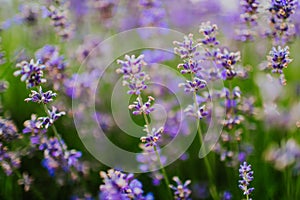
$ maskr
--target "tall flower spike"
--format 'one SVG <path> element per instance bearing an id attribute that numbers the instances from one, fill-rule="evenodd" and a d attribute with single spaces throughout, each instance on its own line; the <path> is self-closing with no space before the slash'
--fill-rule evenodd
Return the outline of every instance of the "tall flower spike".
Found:
<path id="1" fill-rule="evenodd" d="M 122 200 L 133 199 L 146 200 L 147 198 L 143 196 L 142 184 L 136 179 L 135 180 L 133 174 L 126 174 L 119 171 L 113 170 L 115 169 L 110 169 L 107 173 L 102 171 L 100 173 L 101 178 L 103 178 L 103 180 L 104 184 L 100 185 L 100 190 L 101 192 L 100 199 L 118 199 Z"/>
<path id="2" fill-rule="evenodd" d="M 184 185 L 176 175 L 174 178 L 173 176 L 173 179 L 176 183 L 177 184 L 176 186 L 172 185 L 170 185 L 170 187 L 174 192 L 174 199 L 177 200 L 187 200 L 191 199 L 189 197 L 191 193 L 191 191 L 187 186 L 192 182 L 189 180 L 185 181 Z"/>
<path id="3" fill-rule="evenodd" d="M 249 199 L 249 195 L 251 194 L 254 189 L 249 187 L 250 183 L 254 178 L 253 177 L 253 171 L 251 170 L 251 166 L 250 164 L 248 165 L 245 161 L 241 166 L 240 164 L 239 175 L 241 178 L 241 180 L 239 180 L 239 187 L 243 192 L 243 194 L 247 196 L 247 199 Z"/>
<path id="4" fill-rule="evenodd" d="M 189 34 L 188 36 L 184 36 L 184 40 L 183 42 L 173 41 L 174 45 L 178 45 L 179 46 L 174 48 L 174 52 L 179 55 L 182 59 L 193 58 L 199 55 L 199 51 L 198 53 L 197 48 L 199 45 L 198 43 L 194 42 L 193 35 L 194 34 Z"/>
<path id="5" fill-rule="evenodd" d="M 126 55 L 124 60 L 118 60 L 117 63 L 121 65 L 121 68 L 117 69 L 116 72 L 119 73 L 123 74 L 123 85 L 128 85 L 129 89 L 128 94 L 133 94 L 138 95 L 142 92 L 141 91 L 146 89 L 147 88 L 146 81 L 149 80 L 149 76 L 144 72 L 142 71 L 142 67 L 144 67 L 148 64 L 144 61 L 144 55 L 141 55 L 136 58 L 135 55 L 130 56 Z"/>
<path id="6" fill-rule="evenodd" d="M 32 89 L 30 96 L 29 94 L 29 98 L 26 98 L 25 101 L 28 102 L 30 101 L 38 103 L 48 104 L 48 103 L 53 101 L 53 97 L 56 97 L 56 93 L 54 93 L 50 90 L 44 93 L 42 90 L 42 87 L 40 87 L 38 92 L 33 90 Z"/>
<path id="7" fill-rule="evenodd" d="M 147 132 L 147 136 L 144 136 L 139 139 L 144 143 L 145 143 L 145 147 L 152 146 L 157 146 L 157 143 L 161 137 L 161 134 L 163 131 L 164 130 L 163 127 L 160 128 L 156 130 L 155 128 L 152 129 L 150 133 L 149 132 L 148 127 L 149 126 L 145 125 L 145 129 L 143 129 Z"/>
<path id="8" fill-rule="evenodd" d="M 287 45 L 284 49 L 280 46 L 277 47 L 279 48 L 273 47 L 272 49 L 269 53 L 269 56 L 267 56 L 268 62 L 268 68 L 270 68 L 272 69 L 272 73 L 276 73 L 280 74 L 280 83 L 285 86 L 286 82 L 283 72 L 283 69 L 287 68 L 289 63 L 293 62 L 291 61 L 293 60 L 289 58 L 289 48 Z"/>
<path id="9" fill-rule="evenodd" d="M 41 65 L 40 61 L 34 62 L 34 60 L 32 59 L 29 64 L 27 61 L 23 61 L 17 64 L 16 67 L 21 68 L 21 69 L 15 72 L 14 71 L 14 76 L 18 76 L 21 75 L 21 81 L 25 81 L 28 89 L 39 85 L 46 82 L 46 79 L 43 78 L 43 70 L 45 69 L 45 65 Z"/>
<path id="10" fill-rule="evenodd" d="M 155 110 L 154 109 L 151 104 L 151 102 L 155 100 L 153 97 L 149 96 L 148 97 L 148 101 L 144 103 L 143 103 L 141 98 L 139 97 L 137 97 L 136 101 L 132 102 L 134 103 L 128 106 L 130 107 L 127 107 L 131 110 L 134 109 L 133 114 L 136 115 L 146 114 L 147 115 L 151 113 L 151 112 Z"/>
<path id="11" fill-rule="evenodd" d="M 207 46 L 212 47 L 216 46 L 220 43 L 219 42 L 216 38 L 216 36 L 218 33 L 218 28 L 216 24 L 214 24 L 212 25 L 209 21 L 201 24 L 199 31 L 199 33 L 203 35 L 204 37 L 204 38 L 199 40 L 199 44 L 200 43 Z"/>

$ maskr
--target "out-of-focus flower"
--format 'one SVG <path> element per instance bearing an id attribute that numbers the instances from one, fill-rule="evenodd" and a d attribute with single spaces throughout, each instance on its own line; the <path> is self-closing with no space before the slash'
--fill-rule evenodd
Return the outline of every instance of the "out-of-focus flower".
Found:
<path id="1" fill-rule="evenodd" d="M 174 192 L 174 199 L 179 200 L 187 200 L 191 199 L 189 197 L 191 193 L 191 191 L 188 187 L 188 186 L 191 182 L 192 181 L 188 180 L 183 183 L 180 180 L 176 175 L 174 178 L 173 176 L 173 181 L 175 181 L 177 185 L 176 186 L 172 185 L 170 185 L 170 187 Z"/>
<path id="2" fill-rule="evenodd" d="M 67 150 L 67 147 L 63 141 L 64 140 L 60 140 L 57 138 L 50 138 L 48 139 L 44 137 L 40 145 L 39 149 L 44 151 L 44 158 L 42 162 L 43 165 L 48 171 L 51 176 L 54 176 L 56 171 L 63 170 L 63 172 L 70 172 L 71 169 L 74 168 L 78 170 L 82 168 L 81 167 L 80 164 L 78 160 L 81 156 L 81 152 L 79 152 L 75 150 Z"/>
<path id="3" fill-rule="evenodd" d="M 42 90 L 42 86 L 41 88 L 40 86 L 39 91 L 36 91 L 32 90 L 30 96 L 29 94 L 29 98 L 26 98 L 25 101 L 28 102 L 30 101 L 38 103 L 48 104 L 48 103 L 53 101 L 53 97 L 57 97 L 55 96 L 58 94 L 54 93 L 50 90 L 46 92 L 43 92 Z"/>
<path id="4" fill-rule="evenodd" d="M 17 64 L 16 67 L 21 68 L 21 69 L 15 72 L 14 71 L 14 76 L 18 76 L 21 75 L 21 81 L 25 81 L 28 89 L 39 85 L 46 82 L 46 79 L 43 78 L 43 70 L 45 69 L 45 65 L 43 65 L 39 62 L 41 61 L 34 62 L 34 60 L 32 59 L 29 64 L 27 61 L 23 61 Z"/>
<path id="5" fill-rule="evenodd" d="M 243 194 L 247 196 L 247 200 L 248 199 L 250 194 L 252 193 L 254 189 L 253 186 L 251 189 L 249 186 L 251 181 L 253 181 L 253 170 L 252 172 L 250 163 L 248 166 L 247 162 L 244 162 L 241 166 L 240 164 L 239 175 L 241 178 L 241 180 L 239 180 L 239 187 L 243 192 Z"/>
<path id="6" fill-rule="evenodd" d="M 4 119 L 0 117 L 0 142 L 4 141 L 9 142 L 16 139 L 20 137 L 19 133 L 18 132 L 16 127 L 12 121 L 5 119 Z"/>
<path id="7" fill-rule="evenodd" d="M 59 88 L 61 84 L 65 79 L 66 75 L 65 76 L 65 71 L 67 64 L 64 60 L 64 57 L 59 55 L 58 48 L 54 46 L 49 45 L 45 45 L 44 47 L 38 50 L 35 54 L 36 59 L 40 60 L 40 62 L 46 66 L 47 77 L 48 81 L 51 80 L 51 84 L 52 83 L 55 90 L 59 89 Z"/>
<path id="8" fill-rule="evenodd" d="M 200 26 L 199 33 L 203 35 L 205 37 L 201 39 L 200 38 L 199 42 L 204 45 L 210 47 L 218 46 L 219 42 L 216 37 L 216 36 L 218 33 L 218 28 L 216 24 L 212 24 L 208 21 L 209 22 L 203 22 Z"/>
<path id="9" fill-rule="evenodd" d="M 197 49 L 200 44 L 195 41 L 193 37 L 193 34 L 189 34 L 189 35 L 184 37 L 184 41 L 182 42 L 174 41 L 173 44 L 179 46 L 174 48 L 174 52 L 179 55 L 183 59 L 193 58 L 199 55 L 199 53 L 197 50 Z"/>
<path id="10" fill-rule="evenodd" d="M 279 148 L 278 145 L 272 145 L 266 150 L 265 155 L 265 160 L 270 161 L 268 162 L 274 163 L 274 167 L 278 170 L 283 170 L 292 165 L 298 174 L 300 171 L 300 146 L 297 142 L 297 141 L 293 139 L 289 139 L 289 140 L 285 142 L 283 141 L 282 140 L 281 145 Z"/>
<path id="11" fill-rule="evenodd" d="M 21 163 L 21 160 L 18 153 L 10 151 L 0 142 L 0 164 L 6 175 L 11 175 L 15 169 L 19 168 Z"/>
<path id="12" fill-rule="evenodd" d="M 118 199 L 122 200 L 133 199 L 146 200 L 150 198 L 148 197 L 144 197 L 143 195 L 142 184 L 136 179 L 134 179 L 134 175 L 132 174 L 126 174 L 119 171 L 113 170 L 115 169 L 110 169 L 107 173 L 102 171 L 100 173 L 101 178 L 103 178 L 103 180 L 104 184 L 100 185 L 100 189 L 101 193 L 100 195 L 100 199 L 106 200 L 107 199 Z"/>
<path id="13" fill-rule="evenodd" d="M 33 182 L 33 178 L 28 175 L 29 174 L 25 172 L 22 174 L 22 178 L 18 180 L 18 184 L 20 185 L 24 185 L 24 189 L 26 192 L 30 190 L 30 187 Z"/>
<path id="14" fill-rule="evenodd" d="M 231 193 L 227 191 L 225 191 L 222 196 L 222 200 L 231 200 L 233 197 Z"/>
<path id="15" fill-rule="evenodd" d="M 128 85 L 129 89 L 128 94 L 134 94 L 138 95 L 142 92 L 141 91 L 146 89 L 147 88 L 146 81 L 149 80 L 149 76 L 143 71 L 142 72 L 142 67 L 146 66 L 147 65 L 145 61 L 144 60 L 144 55 L 141 55 L 136 58 L 135 55 L 130 56 L 126 55 L 124 60 L 120 60 L 116 61 L 121 65 L 121 68 L 117 69 L 117 73 L 119 73 L 123 74 L 123 85 Z"/>
<path id="16" fill-rule="evenodd" d="M 187 116 L 195 117 L 197 119 L 201 119 L 207 116 L 208 116 L 208 112 L 205 105 L 204 105 L 200 107 L 199 108 L 195 102 L 193 105 L 188 105 L 188 107 L 183 111 L 185 112 Z"/>

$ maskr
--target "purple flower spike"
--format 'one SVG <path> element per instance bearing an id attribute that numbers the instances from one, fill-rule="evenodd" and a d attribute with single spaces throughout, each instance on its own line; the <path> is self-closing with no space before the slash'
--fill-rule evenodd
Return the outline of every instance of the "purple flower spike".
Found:
<path id="1" fill-rule="evenodd" d="M 186 80 L 186 83 L 183 83 L 179 84 L 179 88 L 180 87 L 184 86 L 184 91 L 187 92 L 196 92 L 201 89 L 204 89 L 206 87 L 207 83 L 205 80 L 200 79 L 196 77 L 193 80 L 193 81 Z"/>
<path id="2" fill-rule="evenodd" d="M 154 108 L 150 107 L 152 106 L 151 104 L 153 103 L 150 103 L 156 99 L 152 98 L 154 97 L 148 96 L 148 101 L 144 103 L 143 103 L 141 98 L 139 97 L 137 97 L 136 101 L 133 102 L 133 104 L 129 105 L 129 109 L 131 110 L 134 109 L 133 114 L 136 115 L 146 114 L 147 115 L 151 113 L 153 110 L 154 112 Z"/>
<path id="3" fill-rule="evenodd" d="M 48 112 L 49 116 L 45 117 L 41 117 L 37 119 L 41 121 L 41 127 L 43 127 L 47 129 L 50 126 L 60 117 L 66 114 L 64 113 L 66 112 L 58 112 L 58 109 L 56 107 L 52 106 L 52 110 L 48 110 Z"/>
<path id="4" fill-rule="evenodd" d="M 119 73 L 123 74 L 123 85 L 128 85 L 129 89 L 128 94 L 133 94 L 138 95 L 142 92 L 141 91 L 146 89 L 147 88 L 146 81 L 149 80 L 149 76 L 144 72 L 142 71 L 142 67 L 146 66 L 147 64 L 144 60 L 144 55 L 141 55 L 136 58 L 135 55 L 130 56 L 126 55 L 124 60 L 118 60 L 117 63 L 121 65 L 121 68 L 117 69 L 116 72 Z"/>
<path id="5" fill-rule="evenodd" d="M 143 129 L 147 132 L 147 136 L 141 137 L 140 139 L 144 144 L 145 142 L 145 147 L 153 146 L 157 146 L 157 143 L 161 137 L 161 133 L 164 131 L 163 127 L 160 128 L 156 130 L 155 128 L 152 129 L 150 133 L 149 132 L 148 127 L 149 126 L 145 125 L 145 129 Z"/>
<path id="6" fill-rule="evenodd" d="M 189 195 L 190 197 L 191 191 L 188 187 L 188 185 L 192 182 L 189 180 L 185 181 L 184 185 L 176 175 L 174 178 L 173 176 L 173 179 L 176 183 L 177 184 L 176 186 L 172 185 L 170 185 L 170 187 L 173 191 L 174 189 L 174 199 L 177 200 L 190 200 Z"/>
<path id="7" fill-rule="evenodd" d="M 248 166 L 247 162 L 244 162 L 241 166 L 240 164 L 239 175 L 241 178 L 241 180 L 239 180 L 239 187 L 243 192 L 243 194 L 247 196 L 247 200 L 248 198 L 248 197 L 252 192 L 255 189 L 253 188 L 249 188 L 250 182 L 254 179 L 253 176 L 253 170 L 252 172 L 250 163 Z"/>
<path id="8" fill-rule="evenodd" d="M 200 43 L 207 46 L 212 47 L 217 46 L 219 43 L 219 41 L 217 41 L 216 36 L 218 33 L 218 28 L 216 24 L 210 25 L 212 24 L 208 21 L 209 22 L 202 23 L 199 30 L 199 33 L 203 35 L 204 37 L 203 39 L 199 40 Z"/>
<path id="9" fill-rule="evenodd" d="M 14 76 L 18 76 L 21 75 L 21 81 L 25 81 L 28 89 L 39 85 L 46 82 L 46 79 L 42 78 L 43 76 L 43 70 L 45 69 L 45 65 L 41 65 L 40 61 L 34 62 L 34 60 L 32 59 L 29 64 L 27 61 L 23 61 L 17 64 L 16 67 L 21 68 L 21 69 L 15 72 L 14 71 Z"/>
<path id="10" fill-rule="evenodd" d="M 33 102 L 47 104 L 52 101 L 53 101 L 53 97 L 56 97 L 56 93 L 54 93 L 50 90 L 44 93 L 42 90 L 42 87 L 40 87 L 38 92 L 33 90 L 32 89 L 30 96 L 29 94 L 29 98 L 26 98 L 25 101 L 27 102 L 31 101 Z"/>

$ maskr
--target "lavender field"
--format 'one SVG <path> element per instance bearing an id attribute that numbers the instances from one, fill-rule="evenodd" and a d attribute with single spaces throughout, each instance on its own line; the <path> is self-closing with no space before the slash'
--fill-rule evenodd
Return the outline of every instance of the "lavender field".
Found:
<path id="1" fill-rule="evenodd" d="M 211 199 L 215 200 L 256 199 L 300 200 L 300 129 L 300 6 L 298 0 L 39 0 L 0 0 L 0 200 L 30 199 L 111 200 L 184 200 Z"/>

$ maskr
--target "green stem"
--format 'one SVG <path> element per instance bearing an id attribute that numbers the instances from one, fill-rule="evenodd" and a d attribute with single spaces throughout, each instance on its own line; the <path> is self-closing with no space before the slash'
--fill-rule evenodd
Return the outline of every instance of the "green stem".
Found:
<path id="1" fill-rule="evenodd" d="M 165 169 L 161 161 L 161 159 L 158 151 L 156 147 L 157 146 L 154 146 L 154 150 L 156 154 L 161 170 L 162 173 L 164 178 L 164 181 L 166 185 L 167 189 L 170 199 L 172 199 L 172 194 L 169 186 L 170 184 L 169 185 L 169 180 Z M 145 112 L 143 112 L 143 116 L 146 124 L 147 126 L 147 130 L 150 135 L 151 131 L 151 130 L 149 121 Z M 141 95 L 139 95 L 138 98 L 140 102 L 141 106 L 143 106 L 143 101 Z"/>
<path id="2" fill-rule="evenodd" d="M 214 200 L 219 200 L 219 195 L 218 195 L 216 187 L 214 183 L 214 178 L 211 168 L 210 163 L 207 156 L 206 156 L 202 159 L 204 159 L 205 167 L 206 167 L 209 180 L 209 185 L 210 183 L 209 190 L 211 195 Z M 197 119 L 198 124 L 197 125 L 197 133 L 199 137 L 200 147 L 204 144 L 203 136 L 202 135 L 201 124 L 199 119 Z M 196 108 L 197 112 L 199 110 L 199 106 L 197 100 L 196 92 L 193 93 L 194 100 L 194 104 Z M 204 149 L 203 147 L 204 151 L 205 151 L 205 146 Z M 206 152 L 203 153 L 206 154 Z"/>

